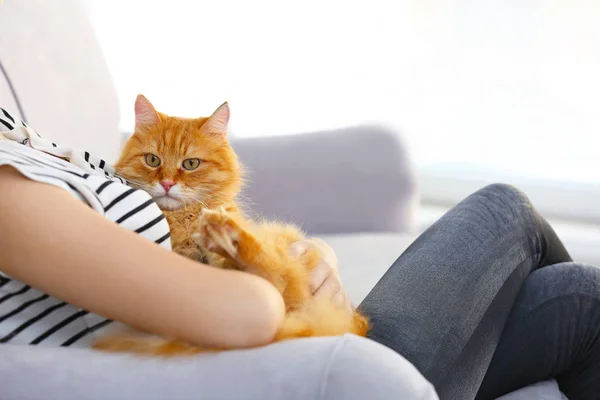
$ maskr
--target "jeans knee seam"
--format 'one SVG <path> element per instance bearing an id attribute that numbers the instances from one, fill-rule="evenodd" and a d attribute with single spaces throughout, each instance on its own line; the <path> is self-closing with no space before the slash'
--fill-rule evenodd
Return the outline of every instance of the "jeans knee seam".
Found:
<path id="1" fill-rule="evenodd" d="M 330 355 L 329 361 L 325 367 L 322 382 L 320 386 L 318 400 L 324 400 L 331 372 L 332 367 L 338 355 L 347 342 L 347 337 L 343 335 L 339 341 L 337 342 Z"/>

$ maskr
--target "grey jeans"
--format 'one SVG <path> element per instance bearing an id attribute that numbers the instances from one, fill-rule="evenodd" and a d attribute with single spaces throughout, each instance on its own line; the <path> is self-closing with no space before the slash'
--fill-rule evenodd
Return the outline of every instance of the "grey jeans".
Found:
<path id="1" fill-rule="evenodd" d="M 372 319 L 374 327 L 370 334 L 371 338 L 390 347 L 410 360 L 435 387 L 440 399 L 492 399 L 527 385 L 551 378 L 557 379 L 560 387 L 570 400 L 587 400 L 600 399 L 600 269 L 569 262 L 570 256 L 550 226 L 537 212 L 524 194 L 510 186 L 497 184 L 489 186 L 473 194 L 456 206 L 415 241 L 398 259 L 359 307 Z"/>
<path id="2" fill-rule="evenodd" d="M 5 346 L 0 348 L 0 397 L 8 399 L 183 399 L 436 399 L 432 387 L 417 370 L 434 385 L 441 399 L 490 399 L 527 384 L 551 377 L 557 378 L 562 390 L 572 399 L 599 399 L 600 325 L 600 277 L 597 269 L 574 264 L 558 264 L 570 260 L 569 255 L 545 220 L 540 217 L 523 194 L 507 185 L 492 185 L 465 199 L 416 240 L 394 264 L 359 307 L 372 318 L 374 326 L 370 340 L 352 337 L 297 340 L 258 349 L 167 361 L 101 354 L 85 350 Z"/>

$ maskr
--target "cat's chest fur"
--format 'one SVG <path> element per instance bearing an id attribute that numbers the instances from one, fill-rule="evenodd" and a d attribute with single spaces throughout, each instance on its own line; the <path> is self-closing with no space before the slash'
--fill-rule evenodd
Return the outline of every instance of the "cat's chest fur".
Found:
<path id="1" fill-rule="evenodd" d="M 194 232 L 194 224 L 204 208 L 201 204 L 191 204 L 187 206 L 176 210 L 162 210 L 166 218 L 169 225 L 171 236 L 171 243 L 173 251 L 181 255 L 202 262 L 207 263 L 207 256 L 192 239 L 192 235 Z M 237 211 L 235 204 L 231 204 L 224 207 L 229 211 Z"/>
<path id="2" fill-rule="evenodd" d="M 175 229 L 181 229 L 188 230 L 198 217 L 202 210 L 202 206 L 193 206 L 186 207 L 176 210 L 162 210 L 168 222 L 171 232 Z"/>
<path id="3" fill-rule="evenodd" d="M 197 245 L 192 239 L 193 225 L 196 220 L 202 211 L 202 206 L 194 204 L 175 210 L 162 210 L 165 216 L 169 225 L 171 236 L 171 244 L 174 252 L 199 261 L 203 261 L 204 257 Z"/>

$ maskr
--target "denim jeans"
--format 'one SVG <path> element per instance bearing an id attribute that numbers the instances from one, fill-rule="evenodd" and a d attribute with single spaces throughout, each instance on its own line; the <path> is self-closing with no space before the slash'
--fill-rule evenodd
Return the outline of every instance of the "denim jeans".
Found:
<path id="1" fill-rule="evenodd" d="M 600 398 L 600 274 L 600 270 L 572 263 L 568 253 L 550 226 L 536 211 L 524 194 L 510 186 L 495 184 L 474 193 L 451 210 L 417 239 L 397 260 L 359 307 L 374 322 L 370 337 L 403 355 L 434 385 L 441 399 L 457 400 L 470 399 L 492 399 L 516 389 L 549 378 L 556 378 L 562 391 L 572 400 Z"/>

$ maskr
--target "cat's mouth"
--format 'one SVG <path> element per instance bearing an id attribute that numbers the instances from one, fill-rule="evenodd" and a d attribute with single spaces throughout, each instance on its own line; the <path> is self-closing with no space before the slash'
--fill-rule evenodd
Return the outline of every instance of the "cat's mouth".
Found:
<path id="1" fill-rule="evenodd" d="M 185 205 L 185 201 L 178 196 L 177 197 L 171 194 L 164 194 L 154 198 L 154 199 L 158 206 L 162 209 L 171 210 L 175 210 L 180 208 Z"/>
<path id="2" fill-rule="evenodd" d="M 169 198 L 178 200 L 182 200 L 180 196 L 175 194 L 170 193 L 166 193 L 164 194 L 158 195 L 157 198 Z"/>

